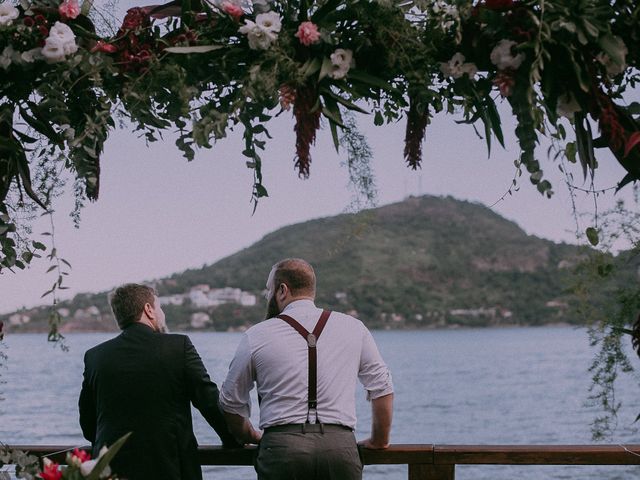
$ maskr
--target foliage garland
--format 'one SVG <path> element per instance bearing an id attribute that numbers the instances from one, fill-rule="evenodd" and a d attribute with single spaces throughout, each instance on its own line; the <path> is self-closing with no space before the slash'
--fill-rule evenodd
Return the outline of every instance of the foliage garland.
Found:
<path id="1" fill-rule="evenodd" d="M 311 149 L 322 116 L 327 120 L 337 149 L 340 144 L 339 130 L 350 130 L 343 113 L 370 111 L 377 126 L 406 117 L 405 159 L 412 169 L 420 166 L 425 129 L 433 115 L 441 112 L 461 114 L 461 123 L 480 123 L 490 152 L 493 139 L 505 143 L 496 101 L 499 95 L 506 99 L 518 124 L 515 131 L 521 150 L 520 161 L 541 193 L 551 196 L 551 184 L 545 179 L 534 149 L 540 136 L 549 135 L 562 142 L 567 159 L 582 164 L 585 176 L 597 168 L 594 147 L 608 147 L 627 172 L 618 188 L 640 179 L 640 104 L 624 104 L 623 95 L 639 81 L 640 7 L 634 0 L 479 0 L 287 0 L 177 0 L 166 5 L 131 8 L 115 35 L 98 35 L 91 16 L 92 0 L 23 0 L 16 6 L 6 0 L 0 6 L 0 268 L 24 267 L 45 246 L 20 235 L 19 207 L 30 203 L 49 209 L 53 187 L 45 181 L 33 185 L 44 168 L 48 178 L 72 171 L 84 189 L 79 195 L 96 201 L 100 187 L 100 156 L 116 116 L 130 120 L 139 134 L 155 142 L 167 128 L 178 132 L 176 144 L 189 161 L 197 148 L 209 148 L 237 126 L 244 130 L 246 165 L 254 171 L 253 197 L 256 201 L 268 193 L 262 181 L 261 151 L 270 135 L 266 126 L 271 118 L 292 107 L 295 120 L 295 167 L 303 178 L 310 174 Z M 576 139 L 569 139 L 561 118 L 568 118 Z M 596 126 L 601 136 L 592 138 Z"/>

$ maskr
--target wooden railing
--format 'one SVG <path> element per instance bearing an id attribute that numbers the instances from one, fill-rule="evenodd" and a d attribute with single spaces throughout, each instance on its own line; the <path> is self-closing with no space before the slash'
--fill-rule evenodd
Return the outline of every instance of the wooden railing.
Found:
<path id="1" fill-rule="evenodd" d="M 442 445 L 420 444 L 395 444 L 384 450 L 361 450 L 365 465 L 382 464 L 408 464 L 408 480 L 455 480 L 455 465 L 640 465 L 640 445 Z M 201 465 L 251 466 L 257 451 L 255 447 L 249 447 L 242 449 L 224 449 L 218 446 L 201 446 L 199 452 Z M 11 448 L 27 451 L 41 457 L 46 456 L 59 463 L 65 463 L 66 451 L 74 448 L 63 446 L 38 446 L 12 445 Z"/>

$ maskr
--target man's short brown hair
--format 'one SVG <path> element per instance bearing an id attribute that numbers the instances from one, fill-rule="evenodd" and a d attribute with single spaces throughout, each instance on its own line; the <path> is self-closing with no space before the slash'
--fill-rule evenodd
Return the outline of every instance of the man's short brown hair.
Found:
<path id="1" fill-rule="evenodd" d="M 316 287 L 316 280 L 315 273 L 312 266 L 303 259 L 295 258 L 289 258 L 280 261 L 273 266 L 274 271 L 273 288 L 277 289 L 280 284 L 286 284 L 293 296 L 308 296 L 315 297 Z"/>
<path id="2" fill-rule="evenodd" d="M 148 303 L 153 305 L 157 294 L 154 288 L 144 285 L 131 283 L 120 286 L 113 291 L 110 296 L 110 305 L 117 322 L 120 329 L 123 329 L 141 319 L 144 307 Z"/>

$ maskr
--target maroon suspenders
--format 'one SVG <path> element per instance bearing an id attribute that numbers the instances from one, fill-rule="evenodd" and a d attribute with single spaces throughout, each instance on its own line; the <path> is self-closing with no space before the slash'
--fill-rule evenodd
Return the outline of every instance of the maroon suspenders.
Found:
<path id="1" fill-rule="evenodd" d="M 317 354 L 316 347 L 317 341 L 323 330 L 332 311 L 324 310 L 323 311 L 315 327 L 311 333 L 306 330 L 302 325 L 290 316 L 283 314 L 276 316 L 286 322 L 292 327 L 304 338 L 308 346 L 308 406 L 307 423 L 311 423 L 309 419 L 312 410 L 314 411 L 316 423 L 318 422 L 317 411 Z"/>

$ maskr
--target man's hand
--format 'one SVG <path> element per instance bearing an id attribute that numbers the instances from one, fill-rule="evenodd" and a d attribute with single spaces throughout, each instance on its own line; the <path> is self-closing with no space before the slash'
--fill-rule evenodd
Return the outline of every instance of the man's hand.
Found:
<path id="1" fill-rule="evenodd" d="M 233 413 L 223 412 L 230 432 L 241 445 L 250 444 L 258 444 L 262 437 L 262 431 L 258 430 L 255 430 L 249 419 Z"/>
<path id="2" fill-rule="evenodd" d="M 389 444 L 390 443 L 374 443 L 371 438 L 367 438 L 369 439 L 362 440 L 358 442 L 358 445 L 364 448 L 369 449 L 376 449 L 374 450 L 384 449 L 388 448 Z"/>

